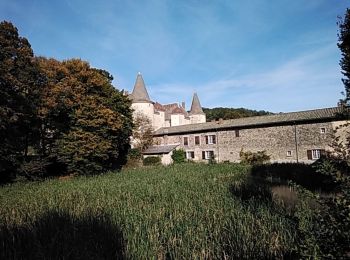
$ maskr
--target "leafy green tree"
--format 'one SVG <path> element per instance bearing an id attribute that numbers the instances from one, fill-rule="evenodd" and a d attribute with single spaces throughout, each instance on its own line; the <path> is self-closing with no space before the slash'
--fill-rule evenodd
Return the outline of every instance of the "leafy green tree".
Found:
<path id="1" fill-rule="evenodd" d="M 35 147 L 38 143 L 38 137 L 37 133 L 38 125 L 37 108 L 39 101 L 41 86 L 44 80 L 33 58 L 33 52 L 27 39 L 19 36 L 17 28 L 9 22 L 4 21 L 0 23 L 0 137 L 1 141 L 0 152 L 0 180 L 5 181 L 14 176 L 22 164 L 27 161 L 32 153 L 30 148 Z"/>
<path id="2" fill-rule="evenodd" d="M 172 158 L 174 163 L 181 163 L 185 162 L 186 158 L 186 155 L 184 150 L 182 149 L 177 149 L 179 150 L 174 150 L 172 156 L 171 154 L 171 158 Z"/>
<path id="3" fill-rule="evenodd" d="M 206 115 L 207 121 L 217 120 L 222 119 L 226 120 L 229 119 L 233 119 L 245 117 L 258 116 L 272 114 L 272 112 L 251 110 L 243 108 L 228 108 L 219 107 L 215 108 L 211 108 L 213 109 L 207 108 L 203 108 L 203 110 Z"/>

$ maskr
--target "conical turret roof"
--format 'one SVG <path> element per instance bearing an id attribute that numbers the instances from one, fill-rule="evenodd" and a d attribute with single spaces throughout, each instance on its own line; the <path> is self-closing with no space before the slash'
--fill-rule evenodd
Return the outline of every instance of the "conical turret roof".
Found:
<path id="1" fill-rule="evenodd" d="M 194 93 L 192 102 L 191 107 L 190 114 L 204 114 L 204 113 L 201 106 L 197 93 Z"/>
<path id="2" fill-rule="evenodd" d="M 139 72 L 137 76 L 133 91 L 131 95 L 132 100 L 134 103 L 137 102 L 151 102 L 143 79 L 141 73 Z"/>

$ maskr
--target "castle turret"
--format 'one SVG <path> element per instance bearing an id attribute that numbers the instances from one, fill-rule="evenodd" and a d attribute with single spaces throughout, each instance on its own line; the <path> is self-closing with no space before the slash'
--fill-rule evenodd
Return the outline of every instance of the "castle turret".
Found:
<path id="1" fill-rule="evenodd" d="M 133 113 L 134 117 L 135 118 L 138 114 L 142 114 L 148 117 L 153 125 L 154 110 L 154 106 L 152 101 L 151 101 L 146 88 L 144 81 L 140 72 L 139 72 L 137 76 L 133 91 L 130 97 L 132 101 L 132 105 L 131 106 L 134 111 Z"/>
<path id="2" fill-rule="evenodd" d="M 191 124 L 199 123 L 203 123 L 206 122 L 206 116 L 202 109 L 197 93 L 194 93 L 190 111 L 189 115 L 191 122 Z"/>

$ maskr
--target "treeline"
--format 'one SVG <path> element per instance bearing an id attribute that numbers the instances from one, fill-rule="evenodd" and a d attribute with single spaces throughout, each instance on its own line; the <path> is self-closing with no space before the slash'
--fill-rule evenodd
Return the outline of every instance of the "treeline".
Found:
<path id="1" fill-rule="evenodd" d="M 77 59 L 62 61 L 35 56 L 27 39 L 19 36 L 17 28 L 8 22 L 4 21 L 0 23 L 0 137 L 1 141 L 0 150 L 0 182 L 7 182 L 19 176 L 32 179 L 55 175 L 80 174 L 95 174 L 118 168 L 126 162 L 126 156 L 129 149 L 129 137 L 132 132 L 133 125 L 129 99 L 123 93 L 112 86 L 112 76 L 106 71 L 93 68 L 87 62 Z"/>
<path id="2" fill-rule="evenodd" d="M 267 111 L 261 110 L 259 111 L 242 108 L 229 108 L 217 107 L 212 109 L 208 108 L 203 108 L 203 111 L 206 115 L 207 121 L 217 120 L 222 119 L 226 120 L 227 119 L 233 119 L 245 117 L 268 115 L 272 114 L 273 113 Z"/>

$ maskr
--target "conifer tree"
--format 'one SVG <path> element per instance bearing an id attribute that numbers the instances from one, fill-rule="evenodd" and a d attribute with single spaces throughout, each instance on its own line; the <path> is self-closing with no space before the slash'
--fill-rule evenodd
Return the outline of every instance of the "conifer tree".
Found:
<path id="1" fill-rule="evenodd" d="M 348 105 L 350 100 L 350 9 L 347 9 L 345 14 L 344 19 L 340 19 L 338 23 L 339 29 L 338 40 L 338 46 L 341 52 L 342 57 L 340 61 L 340 64 L 344 77 L 342 80 L 343 83 L 345 88 L 344 97 L 345 98 L 341 101 L 345 104 Z"/>

